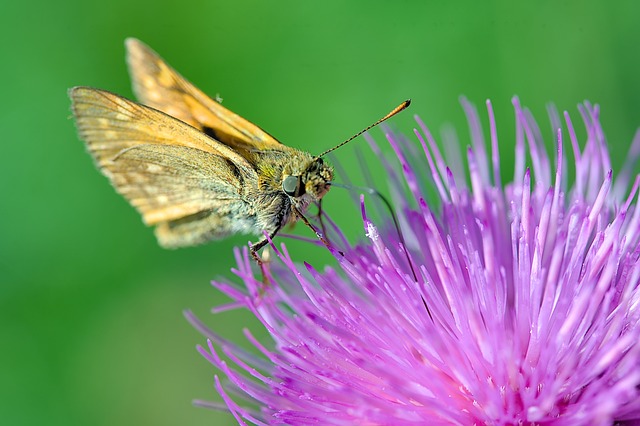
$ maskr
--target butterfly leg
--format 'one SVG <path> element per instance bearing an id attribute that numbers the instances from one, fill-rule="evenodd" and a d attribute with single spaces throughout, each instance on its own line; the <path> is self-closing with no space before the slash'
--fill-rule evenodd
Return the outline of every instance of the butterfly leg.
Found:
<path id="1" fill-rule="evenodd" d="M 250 253 L 252 257 L 256 262 L 261 269 L 262 277 L 263 284 L 266 286 L 270 284 L 267 273 L 266 266 L 268 262 L 268 256 L 266 261 L 260 256 L 258 255 L 258 251 L 265 247 L 277 234 L 278 230 L 272 232 L 269 236 L 269 238 L 265 238 L 258 242 L 250 246 Z"/>
<path id="2" fill-rule="evenodd" d="M 330 249 L 332 247 L 328 240 L 324 238 L 324 237 L 309 221 L 297 208 L 293 207 L 292 206 L 293 212 L 298 218 L 302 220 L 304 224 L 312 230 L 313 230 L 317 237 L 326 247 Z M 340 255 L 344 256 L 344 252 L 338 251 Z"/>
<path id="3" fill-rule="evenodd" d="M 322 232 L 322 234 L 326 237 L 327 234 L 323 218 L 322 199 L 320 199 L 317 204 L 318 204 L 318 219 L 320 224 L 320 228 Z"/>

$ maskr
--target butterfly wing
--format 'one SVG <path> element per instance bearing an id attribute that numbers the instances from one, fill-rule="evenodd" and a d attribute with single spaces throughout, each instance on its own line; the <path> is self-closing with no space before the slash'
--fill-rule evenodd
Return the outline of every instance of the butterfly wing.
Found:
<path id="1" fill-rule="evenodd" d="M 250 215 L 240 211 L 249 207 L 242 199 L 243 188 L 257 181 L 256 172 L 246 160 L 228 147 L 212 139 L 190 126 L 159 111 L 138 104 L 106 91 L 77 86 L 69 91 L 79 134 L 86 143 L 98 166 L 116 188 L 141 214 L 146 224 L 157 225 L 156 233 L 162 245 L 172 247 L 196 244 L 210 239 L 221 238 L 235 232 L 251 232 L 251 222 L 233 222 L 229 217 L 230 213 Z"/>
<path id="2" fill-rule="evenodd" d="M 282 149 L 283 145 L 263 130 L 222 106 L 194 86 L 175 71 L 154 51 L 137 39 L 130 38 L 126 40 L 127 60 L 135 94 L 140 102 L 162 111 L 187 123 L 240 152 L 255 150 Z"/>

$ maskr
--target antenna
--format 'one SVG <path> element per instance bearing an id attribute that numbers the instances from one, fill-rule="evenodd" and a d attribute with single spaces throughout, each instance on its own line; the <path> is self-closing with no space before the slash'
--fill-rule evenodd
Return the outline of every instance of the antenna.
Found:
<path id="1" fill-rule="evenodd" d="M 323 152 L 315 157 L 316 159 L 322 157 L 327 154 L 341 147 L 362 134 L 381 123 L 407 108 L 410 105 L 411 101 L 410 99 L 405 101 L 395 108 L 389 113 L 385 116 L 377 121 L 338 145 Z"/>

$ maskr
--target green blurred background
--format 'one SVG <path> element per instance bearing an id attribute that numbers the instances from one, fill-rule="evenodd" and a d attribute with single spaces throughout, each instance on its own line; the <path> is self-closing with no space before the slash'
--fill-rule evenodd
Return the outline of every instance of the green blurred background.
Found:
<path id="1" fill-rule="evenodd" d="M 575 104 L 586 98 L 602 104 L 602 120 L 613 150 L 614 164 L 619 166 L 640 119 L 640 27 L 638 2 L 520 2 L 342 1 L 308 2 L 112 0 L 103 3 L 83 1 L 4 2 L 0 7 L 2 97 L 0 119 L 2 125 L 0 227 L 0 374 L 0 423 L 4 425 L 205 425 L 234 424 L 230 416 L 190 406 L 193 398 L 219 400 L 212 385 L 214 371 L 193 349 L 205 340 L 182 318 L 182 309 L 191 308 L 225 336 L 237 336 L 242 326 L 258 327 L 241 312 L 209 317 L 207 309 L 223 300 L 208 282 L 216 277 L 231 276 L 232 247 L 247 243 L 243 236 L 207 246 L 175 251 L 161 250 L 138 216 L 95 169 L 73 129 L 66 90 L 73 85 L 89 85 L 132 96 L 124 61 L 123 39 L 134 35 L 147 43 L 190 80 L 210 95 L 221 94 L 225 105 L 263 127 L 287 144 L 317 153 L 341 141 L 410 96 L 413 110 L 393 119 L 392 125 L 409 134 L 414 126 L 411 115 L 417 113 L 437 132 L 445 122 L 456 125 L 464 143 L 468 140 L 458 96 L 464 94 L 482 109 L 487 96 L 494 101 L 504 158 L 511 159 L 513 120 L 510 97 L 517 93 L 547 130 L 545 104 L 551 101 L 575 114 Z M 360 228 L 358 209 L 339 208 L 347 196 L 334 189 L 325 206 L 335 219 L 358 239 Z M 357 173 L 354 143 L 338 152 L 339 161 Z M 300 250 L 296 257 L 321 264 L 322 260 Z M 294 232 L 308 236 L 309 231 L 299 226 Z"/>

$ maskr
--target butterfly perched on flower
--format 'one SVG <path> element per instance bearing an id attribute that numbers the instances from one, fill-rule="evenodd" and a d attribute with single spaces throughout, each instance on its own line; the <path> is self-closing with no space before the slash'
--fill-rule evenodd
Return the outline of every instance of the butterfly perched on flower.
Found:
<path id="1" fill-rule="evenodd" d="M 141 214 L 146 224 L 155 226 L 155 234 L 161 246 L 171 248 L 195 245 L 237 234 L 252 234 L 264 237 L 250 248 L 253 255 L 268 242 L 265 234 L 272 238 L 286 225 L 300 218 L 308 224 L 304 214 L 310 204 L 321 200 L 330 188 L 333 177 L 333 168 L 324 162 L 322 156 L 352 139 L 316 156 L 282 144 L 262 129 L 232 112 L 202 92 L 181 76 L 146 45 L 135 39 L 126 39 L 127 60 L 135 94 L 141 104 L 107 91 L 88 87 L 73 87 L 69 92 L 79 135 L 85 142 L 98 167 L 109 179 L 113 185 Z M 406 101 L 374 125 L 407 107 L 410 101 Z"/>

